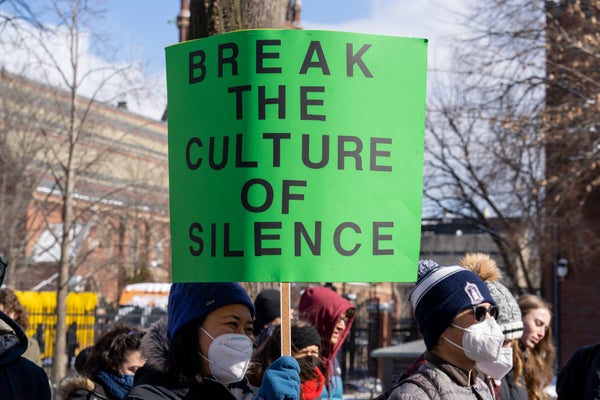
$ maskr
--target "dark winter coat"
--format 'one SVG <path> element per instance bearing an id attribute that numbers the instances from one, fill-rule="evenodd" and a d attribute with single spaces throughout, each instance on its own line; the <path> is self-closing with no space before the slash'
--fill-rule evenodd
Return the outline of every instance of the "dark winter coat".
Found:
<path id="1" fill-rule="evenodd" d="M 170 344 L 167 334 L 167 322 L 163 320 L 152 326 L 146 334 L 142 342 L 142 353 L 147 359 L 146 364 L 136 371 L 133 389 L 128 393 L 127 400 L 169 400 L 190 399 L 251 400 L 254 394 L 245 381 L 232 385 L 228 388 L 220 383 L 205 378 L 203 383 L 192 388 L 173 379 L 169 373 L 170 369 L 168 359 Z"/>
<path id="2" fill-rule="evenodd" d="M 500 400 L 527 400 L 528 396 L 526 386 L 521 375 L 521 380 L 520 384 L 514 381 L 514 372 L 512 369 L 501 381 L 499 396 Z"/>
<path id="3" fill-rule="evenodd" d="M 557 383 L 556 388 L 559 400 L 578 400 L 582 399 L 589 400 L 600 400 L 600 344 L 583 347 L 576 351 L 570 359 L 567 364 L 560 372 L 557 378 Z"/>
<path id="4" fill-rule="evenodd" d="M 28 349 L 28 340 L 22 328 L 13 320 L 1 311 L 0 313 L 0 397 L 4 400 L 12 400 L 33 399 L 46 400 L 51 398 L 51 394 L 48 377 L 44 370 L 36 364 L 21 356 Z"/>

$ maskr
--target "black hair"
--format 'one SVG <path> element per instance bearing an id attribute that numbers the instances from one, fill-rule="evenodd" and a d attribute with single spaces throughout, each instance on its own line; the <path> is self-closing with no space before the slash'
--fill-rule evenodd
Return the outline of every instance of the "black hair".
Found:
<path id="1" fill-rule="evenodd" d="M 202 362 L 199 354 L 200 348 L 199 349 L 198 331 L 204 320 L 203 318 L 193 321 L 177 331 L 171 342 L 171 349 L 168 356 L 168 360 L 171 370 L 174 379 L 189 386 L 194 386 L 203 383 Z"/>
<path id="2" fill-rule="evenodd" d="M 97 371 L 102 371 L 107 372 L 117 376 L 121 376 L 120 367 L 125 361 L 129 353 L 140 349 L 141 340 L 145 332 L 134 327 L 120 323 L 117 323 L 103 332 L 89 352 L 82 370 L 83 375 L 93 378 Z"/>

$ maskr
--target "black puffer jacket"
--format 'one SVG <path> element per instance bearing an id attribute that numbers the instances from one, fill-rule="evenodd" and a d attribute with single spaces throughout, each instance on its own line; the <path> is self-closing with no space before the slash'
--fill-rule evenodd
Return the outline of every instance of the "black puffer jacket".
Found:
<path id="1" fill-rule="evenodd" d="M 17 323 L 2 312 L 0 312 L 0 397 L 4 400 L 12 400 L 33 399 L 48 400 L 51 398 L 51 394 L 48 377 L 44 370 L 36 364 L 21 356 L 28 349 L 28 340 L 23 330 Z"/>
<path id="2" fill-rule="evenodd" d="M 143 355 L 147 358 L 146 364 L 135 373 L 134 387 L 129 393 L 125 400 L 173 400 L 188 399 L 251 400 L 254 394 L 245 380 L 225 388 L 221 383 L 205 379 L 201 385 L 191 388 L 180 382 L 175 381 L 169 373 L 170 369 L 168 354 L 170 350 L 170 344 L 167 334 L 167 323 L 164 319 L 152 325 L 142 340 L 141 350 Z"/>

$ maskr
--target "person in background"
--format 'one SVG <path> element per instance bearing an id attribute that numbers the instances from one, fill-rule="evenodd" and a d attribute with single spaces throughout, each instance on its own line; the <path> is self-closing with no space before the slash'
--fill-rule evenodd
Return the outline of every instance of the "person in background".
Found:
<path id="1" fill-rule="evenodd" d="M 76 360 L 79 374 L 65 378 L 60 384 L 59 393 L 63 400 L 77 400 L 96 399 L 123 400 L 133 385 L 133 377 L 138 368 L 142 367 L 146 360 L 141 356 L 140 345 L 145 332 L 128 325 L 118 323 L 104 331 L 97 340 L 93 347 L 85 351 L 86 355 Z"/>
<path id="2" fill-rule="evenodd" d="M 518 350 L 519 340 L 523 333 L 523 325 L 521 312 L 516 299 L 508 289 L 498 281 L 503 277 L 495 262 L 487 254 L 475 253 L 470 253 L 460 260 L 460 266 L 472 271 L 485 282 L 498 307 L 499 311 L 497 322 L 504 335 L 504 340 L 499 358 L 493 361 L 476 363 L 478 370 L 492 378 L 495 386 L 496 397 L 500 400 L 528 400 L 527 392 L 522 376 L 514 373 L 513 365 L 517 363 L 519 354 Z"/>
<path id="3" fill-rule="evenodd" d="M 234 399 L 241 400 L 252 399 L 255 395 L 245 376 L 253 351 L 253 328 L 254 306 L 246 292 L 239 283 L 173 283 L 169 294 L 167 320 L 162 319 L 151 326 L 142 343 L 142 354 L 147 357 L 147 364 L 136 372 L 135 385 L 127 397 L 128 400 L 187 399 Z M 293 400 L 299 398 L 299 365 L 293 357 L 283 356 L 272 363 L 266 371 L 257 395 L 261 399 L 280 399 Z"/>
<path id="4" fill-rule="evenodd" d="M 320 355 L 321 339 L 317 330 L 306 321 L 298 320 L 294 320 L 291 325 L 290 330 L 291 349 L 292 355 L 298 361 L 300 368 L 300 379 L 301 385 L 300 400 L 311 400 L 319 398 L 324 385 L 324 378 L 322 374 L 319 374 L 318 364 Z M 248 377 L 250 384 L 257 387 L 261 385 L 264 372 L 281 354 L 281 324 L 275 328 L 272 335 L 254 352 L 248 373 Z M 315 384 L 312 388 L 304 384 L 309 381 L 314 382 Z"/>
<path id="5" fill-rule="evenodd" d="M 340 368 L 337 361 L 336 356 L 349 333 L 354 319 L 355 307 L 351 302 L 327 287 L 311 287 L 302 293 L 299 303 L 299 317 L 313 325 L 319 333 L 321 338 L 321 358 L 318 372 L 325 377 L 325 385 L 321 397 L 325 399 L 343 399 L 343 385 Z M 303 383 L 303 391 L 309 391 L 311 387 L 318 387 L 313 379 Z"/>
<path id="6" fill-rule="evenodd" d="M 477 371 L 477 364 L 497 360 L 505 337 L 495 320 L 498 316 L 498 308 L 488 288 L 482 280 L 471 271 L 458 266 L 443 267 L 430 260 L 419 262 L 417 282 L 409 297 L 419 329 L 426 345 L 425 362 L 421 364 L 415 373 L 398 383 L 389 396 L 392 400 L 423 399 L 431 398 L 493 400 L 495 396 L 491 382 Z"/>
<path id="7" fill-rule="evenodd" d="M 0 310 L 0 397 L 4 400 L 19 400 L 28 399 L 51 400 L 51 392 L 48 377 L 44 369 L 22 356 L 28 347 L 28 339 L 23 330 L 16 322 Z M 7 265 L 0 256 L 0 287 L 4 281 Z"/>
<path id="8" fill-rule="evenodd" d="M 565 366 L 558 374 L 556 385 L 558 400 L 600 400 L 600 342 L 599 344 L 584 346 L 578 349 L 571 357 Z"/>
<path id="9" fill-rule="evenodd" d="M 76 349 L 80 347 L 79 346 L 77 335 L 77 324 L 74 320 L 69 326 L 66 333 L 66 343 L 67 365 L 67 371 L 70 370 L 74 362 Z"/>
<path id="10" fill-rule="evenodd" d="M 28 313 L 26 308 L 21 303 L 13 290 L 5 287 L 0 288 L 0 311 L 5 313 L 19 324 L 26 332 L 29 327 Z M 36 339 L 32 337 L 28 337 L 28 348 L 22 356 L 32 361 L 37 365 L 41 367 L 42 365 L 40 345 Z"/>
<path id="11" fill-rule="evenodd" d="M 45 337 L 46 325 L 43 323 L 38 323 L 37 325 L 36 332 L 34 335 L 35 340 L 38 342 L 40 353 L 44 353 L 45 349 Z"/>
<path id="12" fill-rule="evenodd" d="M 554 374 L 555 349 L 551 327 L 551 307 L 547 302 L 538 296 L 531 294 L 526 294 L 519 297 L 518 302 L 523 318 L 524 331 L 519 343 L 519 362 L 515 364 L 515 375 L 523 373 L 529 400 L 538 400 L 548 398 L 544 390 L 552 381 Z"/>
<path id="13" fill-rule="evenodd" d="M 255 312 L 255 318 L 253 324 L 253 333 L 256 339 L 255 344 L 255 348 L 258 348 L 273 332 L 275 328 L 281 324 L 281 316 L 280 291 L 275 289 L 268 288 L 261 291 L 256 297 L 254 302 Z"/>

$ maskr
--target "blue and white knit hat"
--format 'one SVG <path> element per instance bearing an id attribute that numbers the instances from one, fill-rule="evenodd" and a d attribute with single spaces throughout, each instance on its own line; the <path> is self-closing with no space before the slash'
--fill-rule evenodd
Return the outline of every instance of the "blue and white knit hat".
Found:
<path id="1" fill-rule="evenodd" d="M 437 344 L 439 338 L 460 312 L 475 305 L 485 302 L 496 305 L 485 283 L 474 273 L 464 268 L 457 266 L 444 267 L 430 260 L 419 261 L 419 267 L 417 283 L 409 295 L 409 300 L 413 306 L 415 318 L 428 350 Z"/>

